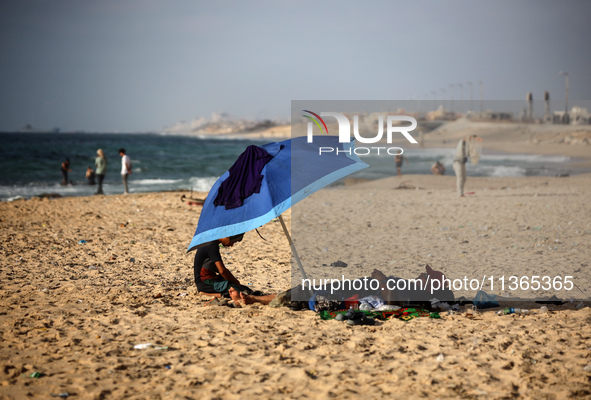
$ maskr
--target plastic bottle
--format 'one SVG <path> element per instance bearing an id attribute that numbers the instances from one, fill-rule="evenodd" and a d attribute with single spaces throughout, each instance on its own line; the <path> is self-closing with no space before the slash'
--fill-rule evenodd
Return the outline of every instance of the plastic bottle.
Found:
<path id="1" fill-rule="evenodd" d="M 359 310 L 364 311 L 371 311 L 372 308 L 370 304 L 366 303 L 363 303 L 359 306 Z"/>
<path id="2" fill-rule="evenodd" d="M 505 308 L 505 309 L 497 311 L 496 314 L 498 315 L 517 314 L 522 314 L 524 315 L 532 313 L 527 309 L 513 308 Z M 543 312 L 541 308 L 539 312 Z"/>

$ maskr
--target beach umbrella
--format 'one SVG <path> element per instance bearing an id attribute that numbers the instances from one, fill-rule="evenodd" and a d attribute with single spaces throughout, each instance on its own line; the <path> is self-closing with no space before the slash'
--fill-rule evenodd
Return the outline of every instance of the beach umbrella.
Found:
<path id="1" fill-rule="evenodd" d="M 257 228 L 276 218 L 280 221 L 304 279 L 307 278 L 281 214 L 295 204 L 311 194 L 337 180 L 369 166 L 358 158 L 354 151 L 354 141 L 347 143 L 339 143 L 338 136 L 314 136 L 313 143 L 308 143 L 307 137 L 299 137 L 277 143 L 271 143 L 261 146 L 249 146 L 232 167 L 221 176 L 212 187 L 204 203 L 195 233 L 188 247 L 188 252 L 215 240 L 243 233 Z"/>

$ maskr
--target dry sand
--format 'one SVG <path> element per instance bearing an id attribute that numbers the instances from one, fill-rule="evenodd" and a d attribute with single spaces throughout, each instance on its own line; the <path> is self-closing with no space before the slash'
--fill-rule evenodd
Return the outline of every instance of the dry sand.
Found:
<path id="1" fill-rule="evenodd" d="M 549 307 L 550 313 L 498 316 L 492 311 L 479 312 L 473 320 L 462 313 L 437 319 L 391 320 L 372 326 L 351 327 L 339 321 L 322 321 L 316 313 L 255 305 L 238 309 L 207 305 L 208 298 L 197 293 L 193 284 L 192 256 L 185 253 L 199 217 L 200 208 L 180 201 L 181 192 L 28 200 L 0 203 L 1 246 L 0 275 L 0 399 L 46 398 L 66 392 L 74 399 L 111 399 L 374 398 L 525 398 L 548 399 L 591 398 L 591 309 L 579 303 L 591 293 L 589 258 L 591 251 L 591 173 L 563 178 L 467 178 L 466 191 L 475 193 L 459 199 L 453 177 L 407 176 L 323 190 L 301 202 L 285 215 L 308 274 L 321 277 L 333 261 L 346 261 L 348 276 L 355 277 L 374 267 L 404 277 L 416 277 L 427 263 L 455 278 L 488 274 L 574 276 L 579 291 L 528 291 L 529 297 L 555 294 L 575 302 Z M 251 231 L 239 245 L 221 251 L 227 265 L 243 283 L 272 293 L 291 287 L 289 246 L 277 221 L 260 228 L 264 241 Z M 494 289 L 486 292 L 516 297 L 523 292 Z M 160 348 L 133 349 L 142 343 L 151 343 Z M 36 379 L 29 376 L 35 371 L 44 374 Z"/>

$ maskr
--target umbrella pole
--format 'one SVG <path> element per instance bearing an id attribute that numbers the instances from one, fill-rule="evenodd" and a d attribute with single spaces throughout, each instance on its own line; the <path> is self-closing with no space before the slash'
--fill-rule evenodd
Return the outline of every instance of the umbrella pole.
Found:
<path id="1" fill-rule="evenodd" d="M 279 215 L 278 218 L 281 223 L 282 226 L 291 248 L 294 255 L 299 268 L 300 272 L 302 275 L 303 279 L 307 280 L 308 279 L 306 274 L 302 265 L 296 249 L 291 239 L 291 237 L 289 233 L 282 217 L 282 215 Z"/>

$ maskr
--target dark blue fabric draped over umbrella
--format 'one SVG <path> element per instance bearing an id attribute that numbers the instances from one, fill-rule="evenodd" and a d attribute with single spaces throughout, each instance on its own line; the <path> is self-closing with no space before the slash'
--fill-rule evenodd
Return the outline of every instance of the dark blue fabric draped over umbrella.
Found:
<path id="1" fill-rule="evenodd" d="M 270 143 L 259 147 L 272 156 L 259 171 L 262 176 L 258 190 L 241 200 L 243 205 L 228 209 L 222 204 L 215 206 L 214 202 L 223 183 L 229 178 L 235 180 L 236 176 L 243 175 L 255 180 L 252 175 L 241 170 L 244 166 L 233 169 L 238 175 L 230 177 L 230 170 L 223 174 L 212 187 L 205 201 L 195 234 L 188 247 L 189 252 L 208 242 L 238 234 L 257 228 L 278 217 L 293 205 L 325 186 L 352 173 L 369 167 L 354 154 L 354 142 L 339 144 L 337 136 L 315 136 L 312 143 L 307 143 L 307 137 L 299 137 L 277 143 Z M 264 157 L 264 151 L 260 154 L 250 158 Z M 287 229 L 284 227 L 288 239 L 292 245 Z M 239 187 L 239 182 L 232 185 Z"/>

